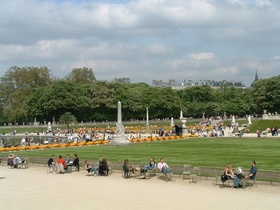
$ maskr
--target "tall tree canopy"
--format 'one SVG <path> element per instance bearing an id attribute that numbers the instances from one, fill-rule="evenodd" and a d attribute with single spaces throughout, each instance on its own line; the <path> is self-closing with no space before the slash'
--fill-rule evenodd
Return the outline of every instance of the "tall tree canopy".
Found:
<path id="1" fill-rule="evenodd" d="M 39 119 L 50 121 L 54 116 L 57 120 L 61 114 L 66 112 L 70 112 L 74 114 L 78 119 L 83 120 L 90 120 L 87 113 L 91 113 L 92 89 L 92 84 L 78 84 L 73 82 L 61 80 L 54 82 L 51 86 L 42 87 L 37 89 L 32 93 L 30 95 L 27 102 L 28 106 L 28 110 L 30 115 Z"/>
<path id="2" fill-rule="evenodd" d="M 252 92 L 255 103 L 257 107 L 258 112 L 263 113 L 261 112 L 265 109 L 269 112 L 279 112 L 280 102 L 280 75 L 267 79 L 262 79 L 257 81 L 253 84 L 253 88 Z"/>
<path id="3" fill-rule="evenodd" d="M 95 76 L 92 69 L 90 68 L 85 67 L 81 68 L 76 68 L 72 69 L 72 70 L 66 77 L 66 79 L 76 83 L 94 83 L 96 80 Z"/>
<path id="4" fill-rule="evenodd" d="M 31 93 L 33 89 L 49 85 L 52 83 L 52 79 L 51 72 L 47 67 L 17 67 L 15 66 L 10 68 L 1 79 L 0 92 L 4 118 L 9 122 L 24 121 L 28 120 L 26 98 Z"/>
<path id="5" fill-rule="evenodd" d="M 236 88 L 225 85 L 218 89 L 214 89 L 209 86 L 198 86 L 187 88 L 183 90 L 175 90 L 168 88 L 152 87 L 144 83 L 130 83 L 128 78 L 124 78 L 114 79 L 114 82 L 101 81 L 97 81 L 92 70 L 86 67 L 82 68 L 73 69 L 69 75 L 63 79 L 54 79 L 51 75 L 51 71 L 46 67 L 17 67 L 15 66 L 8 69 L 5 75 L 1 77 L 0 88 L 0 123 L 15 123 L 32 122 L 35 116 L 39 122 L 50 121 L 54 118 L 58 119 L 65 113 L 71 113 L 76 117 L 78 121 L 88 121 L 117 120 L 117 108 L 118 100 L 122 102 L 123 120 L 140 119 L 146 118 L 146 108 L 149 108 L 149 114 L 150 118 L 162 118 L 171 117 L 178 118 L 181 109 L 186 117 L 201 117 L 204 112 L 207 117 L 219 115 L 222 117 L 225 111 L 229 115 L 235 115 L 244 116 L 248 114 L 261 114 L 265 108 L 268 112 L 279 112 L 280 102 L 280 76 L 262 80 L 256 81 L 251 89 Z"/>

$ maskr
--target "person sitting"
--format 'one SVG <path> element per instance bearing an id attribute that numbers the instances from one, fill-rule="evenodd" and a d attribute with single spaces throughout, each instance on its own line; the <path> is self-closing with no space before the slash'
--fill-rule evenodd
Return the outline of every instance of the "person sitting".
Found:
<path id="1" fill-rule="evenodd" d="M 254 161 L 252 161 L 251 164 L 250 174 L 244 178 L 248 179 L 249 177 L 249 179 L 254 180 L 256 177 L 257 171 L 256 162 Z"/>
<path id="2" fill-rule="evenodd" d="M 64 160 L 61 155 L 60 155 L 57 161 L 57 165 L 56 163 L 57 167 L 57 169 L 58 173 L 63 174 L 64 174 L 64 169 L 66 168 L 66 164 Z"/>
<path id="3" fill-rule="evenodd" d="M 255 180 L 257 172 L 256 162 L 253 160 L 251 163 L 251 167 L 249 175 L 241 177 L 247 179 L 249 178 L 251 180 Z M 239 178 L 236 174 L 234 177 L 234 188 L 238 188 L 238 184 L 240 180 L 240 176 Z"/>
<path id="4" fill-rule="evenodd" d="M 89 173 L 86 175 L 90 175 L 89 174 L 92 170 L 92 166 L 90 165 L 88 160 L 85 161 L 85 167 L 84 165 L 85 170 Z"/>
<path id="5" fill-rule="evenodd" d="M 47 165 L 48 163 L 48 167 L 51 168 L 51 172 L 54 173 L 56 173 L 55 160 L 54 159 L 55 155 L 52 155 L 49 159 Z"/>
<path id="6" fill-rule="evenodd" d="M 72 165 L 76 167 L 77 171 L 79 171 L 79 159 L 77 154 L 74 154 L 74 159 Z"/>
<path id="7" fill-rule="evenodd" d="M 233 180 L 234 178 L 234 174 L 232 170 L 232 167 L 230 163 L 228 163 L 225 168 L 224 170 L 224 174 L 222 175 L 221 176 L 221 180 L 223 183 L 223 184 L 228 180 Z"/>
<path id="8" fill-rule="evenodd" d="M 135 172 L 139 170 L 140 169 L 136 167 L 132 164 L 129 164 L 129 171 L 134 174 Z"/>
<path id="9" fill-rule="evenodd" d="M 14 155 L 13 154 L 9 154 L 7 161 L 7 165 L 11 168 L 14 168 Z"/>
<path id="10" fill-rule="evenodd" d="M 150 160 L 149 164 L 144 166 L 144 170 L 145 172 L 149 170 L 153 170 L 155 167 L 155 162 L 153 157 L 151 157 Z"/>
<path id="11" fill-rule="evenodd" d="M 65 161 L 66 165 L 72 165 L 73 162 L 72 162 L 69 154 L 67 154 Z"/>
<path id="12" fill-rule="evenodd" d="M 229 163 L 228 163 L 224 170 L 224 174 L 227 178 L 227 181 L 229 179 L 233 180 L 234 178 L 234 174 L 232 170 L 232 165 Z"/>
<path id="13" fill-rule="evenodd" d="M 69 154 L 68 153 L 65 160 L 66 166 L 66 171 L 70 173 L 71 171 L 71 167 L 73 166 L 73 162 L 72 162 Z"/>
<path id="14" fill-rule="evenodd" d="M 19 156 L 17 155 L 16 154 L 13 160 L 14 164 L 14 168 L 19 168 L 19 167 L 23 162 Z"/>
<path id="15" fill-rule="evenodd" d="M 99 166 L 102 161 L 102 158 L 99 158 L 99 162 L 98 165 L 97 165 L 92 168 L 93 174 L 95 177 L 98 175 L 99 170 Z"/>
<path id="16" fill-rule="evenodd" d="M 158 164 L 158 169 L 165 175 L 173 173 L 172 172 L 172 170 L 168 168 L 170 167 L 168 165 L 165 161 L 164 163 L 164 159 L 162 158 L 161 158 L 159 163 Z"/>
<path id="17" fill-rule="evenodd" d="M 99 164 L 99 171 L 98 171 L 100 176 L 104 175 L 108 175 L 109 169 L 108 170 L 108 165 L 106 159 L 102 157 L 101 160 L 101 162 Z"/>
<path id="18" fill-rule="evenodd" d="M 249 175 L 245 176 L 245 179 L 255 180 L 256 178 L 257 172 L 256 161 L 253 160 L 251 163 L 251 167 Z"/>

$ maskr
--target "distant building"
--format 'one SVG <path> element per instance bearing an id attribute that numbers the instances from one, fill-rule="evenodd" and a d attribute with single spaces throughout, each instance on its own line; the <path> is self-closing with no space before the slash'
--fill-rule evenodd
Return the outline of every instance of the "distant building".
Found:
<path id="1" fill-rule="evenodd" d="M 200 86 L 207 85 L 213 88 L 217 89 L 221 87 L 223 85 L 231 86 L 239 88 L 246 88 L 246 87 L 242 81 L 230 81 L 224 80 L 220 81 L 212 80 L 201 80 L 193 81 L 189 79 L 186 81 L 187 80 L 181 81 L 176 81 L 172 79 L 170 79 L 169 82 L 164 82 L 161 80 L 153 80 L 152 82 L 152 86 L 155 87 L 171 87 L 172 89 L 181 90 L 182 90 L 189 87 Z"/>
<path id="2" fill-rule="evenodd" d="M 257 70 L 256 71 L 255 78 L 251 85 L 252 88 L 253 86 L 253 84 L 257 81 L 259 80 Z"/>

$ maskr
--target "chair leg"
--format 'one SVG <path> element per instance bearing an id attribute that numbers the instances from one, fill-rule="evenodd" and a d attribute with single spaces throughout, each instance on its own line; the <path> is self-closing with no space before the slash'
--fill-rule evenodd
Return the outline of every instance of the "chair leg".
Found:
<path id="1" fill-rule="evenodd" d="M 246 185 L 250 185 L 249 186 L 251 189 L 253 186 L 257 187 L 256 180 L 255 179 L 253 180 L 250 179 L 246 181 Z"/>

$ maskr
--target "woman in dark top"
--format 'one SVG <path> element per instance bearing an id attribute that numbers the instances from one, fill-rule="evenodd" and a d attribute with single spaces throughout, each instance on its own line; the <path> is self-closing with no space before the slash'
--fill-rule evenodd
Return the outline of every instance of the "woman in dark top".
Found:
<path id="1" fill-rule="evenodd" d="M 86 159 L 85 164 L 85 171 L 86 169 L 89 175 L 90 171 L 91 173 L 92 167 L 88 162 Z"/>
<path id="2" fill-rule="evenodd" d="M 102 157 L 100 162 L 99 163 L 99 175 L 108 175 L 108 169 L 107 160 L 106 162 L 105 158 Z"/>
<path id="3" fill-rule="evenodd" d="M 78 154 L 74 154 L 73 166 L 75 166 L 77 170 L 78 172 L 79 170 L 79 159 L 77 155 Z"/>

